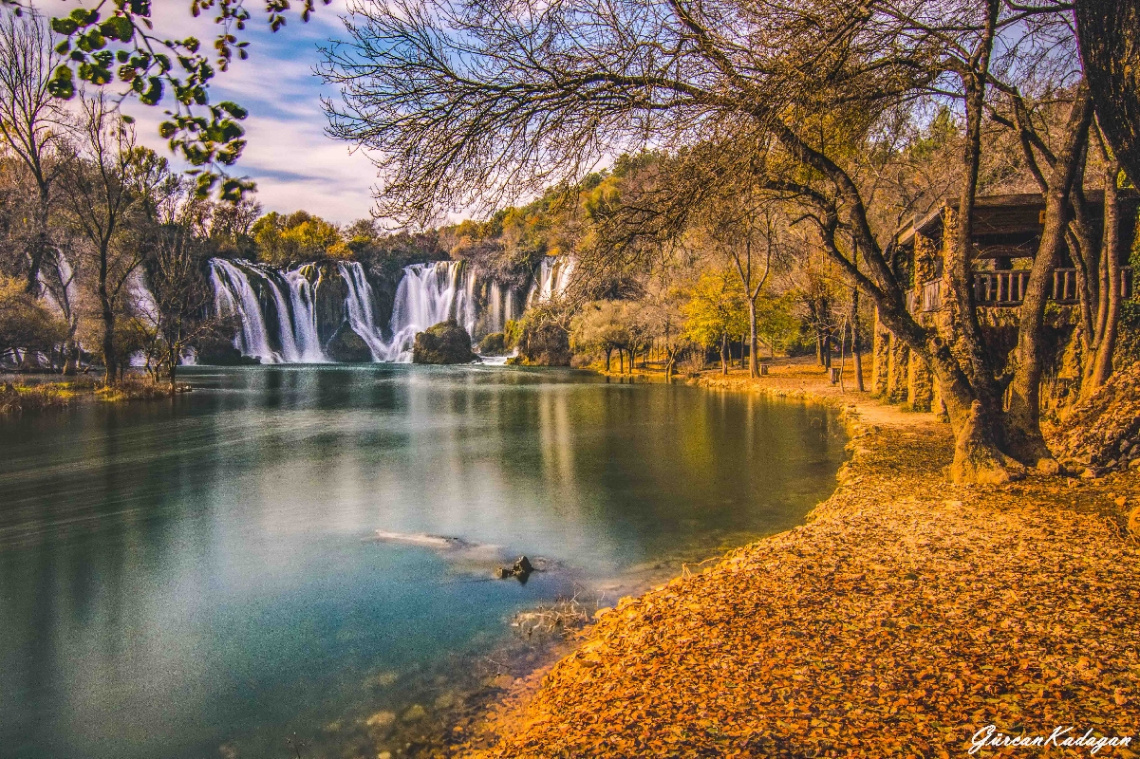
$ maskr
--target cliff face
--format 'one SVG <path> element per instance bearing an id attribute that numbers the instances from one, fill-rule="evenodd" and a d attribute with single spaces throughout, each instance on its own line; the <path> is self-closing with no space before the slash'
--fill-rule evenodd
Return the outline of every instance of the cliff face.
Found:
<path id="1" fill-rule="evenodd" d="M 348 294 L 348 287 L 337 268 L 331 264 L 323 264 L 318 267 L 318 278 L 314 287 L 314 309 L 318 339 L 323 347 L 328 345 L 347 318 L 345 301 Z"/>
<path id="2" fill-rule="evenodd" d="M 386 266 L 378 267 L 366 264 L 364 268 L 367 278 L 372 289 L 373 301 L 372 305 L 377 325 L 382 329 L 386 337 L 390 337 L 390 325 L 398 287 L 404 275 L 403 268 Z"/>

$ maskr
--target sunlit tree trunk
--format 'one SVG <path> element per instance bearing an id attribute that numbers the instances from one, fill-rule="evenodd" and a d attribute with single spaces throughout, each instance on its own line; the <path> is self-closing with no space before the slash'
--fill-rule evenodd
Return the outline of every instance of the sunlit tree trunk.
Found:
<path id="1" fill-rule="evenodd" d="M 750 298 L 748 302 L 749 314 L 750 337 L 749 342 L 749 377 L 754 378 L 759 377 L 758 355 L 758 343 L 756 319 L 757 320 L 755 300 Z"/>
<path id="2" fill-rule="evenodd" d="M 1052 455 L 1045 443 L 1040 424 L 1040 391 L 1043 357 L 1042 335 L 1046 305 L 1054 272 L 1065 238 L 1070 193 L 1075 180 L 1092 115 L 1091 104 L 1086 87 L 1082 85 L 1072 108 L 1065 136 L 1065 144 L 1058 154 L 1048 182 L 1044 225 L 1019 314 L 1018 343 L 1014 353 L 1014 370 L 1005 422 L 1005 438 L 1008 452 L 1023 463 L 1033 465 L 1052 460 Z"/>
<path id="3" fill-rule="evenodd" d="M 1121 284 L 1120 240 L 1121 222 L 1117 176 L 1120 166 L 1115 162 L 1110 162 L 1106 169 L 1104 207 L 1104 233 L 1100 265 L 1106 273 L 1103 283 L 1101 301 L 1104 305 L 1104 315 L 1100 326 L 1096 349 L 1091 361 L 1091 372 L 1082 390 L 1083 395 L 1089 395 L 1105 383 L 1112 372 L 1114 355 L 1117 339 L 1121 305 Z"/>
<path id="4" fill-rule="evenodd" d="M 853 365 L 856 376 L 856 381 L 857 389 L 861 392 L 865 391 L 865 386 L 862 368 L 862 361 L 860 351 L 861 348 L 856 318 L 857 314 L 857 287 L 854 292 L 851 322 L 851 345 Z"/>

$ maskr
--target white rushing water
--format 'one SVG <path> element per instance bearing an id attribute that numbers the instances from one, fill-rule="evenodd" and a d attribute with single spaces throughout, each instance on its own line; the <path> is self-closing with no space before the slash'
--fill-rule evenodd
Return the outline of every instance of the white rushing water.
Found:
<path id="1" fill-rule="evenodd" d="M 284 275 L 289 287 L 292 310 L 292 326 L 295 344 L 300 354 L 300 360 L 306 363 L 318 363 L 327 361 L 327 357 L 323 354 L 317 330 L 314 294 L 312 285 L 307 276 L 311 275 L 311 265 L 306 265 L 288 272 Z"/>
<path id="2" fill-rule="evenodd" d="M 214 287 L 216 312 L 222 316 L 238 315 L 241 325 L 240 331 L 235 340 L 235 346 L 245 355 L 259 358 L 264 363 L 280 363 L 284 357 L 271 349 L 265 319 L 259 302 L 248 275 L 255 270 L 251 266 L 248 270 L 224 259 L 211 259 L 211 276 Z"/>
<path id="3" fill-rule="evenodd" d="M 434 263 L 412 265 L 404 269 L 404 275 L 398 287 L 391 322 L 392 340 L 385 360 L 406 362 L 410 361 L 415 334 L 445 320 L 454 319 L 474 336 L 476 325 L 475 276 L 465 262 L 442 261 Z"/>
<path id="4" fill-rule="evenodd" d="M 548 302 L 565 294 L 575 267 L 575 262 L 573 258 L 558 256 L 547 256 L 542 260 L 538 274 L 527 298 L 528 307 Z"/>
<path id="5" fill-rule="evenodd" d="M 387 329 L 376 321 L 375 295 L 361 262 L 340 262 L 335 269 L 345 285 L 344 320 L 367 345 L 374 362 L 410 362 L 415 335 L 440 322 L 453 318 L 473 336 L 502 331 L 507 323 L 521 315 L 516 309 L 546 301 L 563 293 L 573 270 L 573 262 L 550 256 L 543 261 L 526 298 L 493 280 L 482 284 L 466 261 L 443 261 L 406 266 L 399 284 Z M 217 313 L 238 316 L 242 326 L 233 343 L 243 354 L 259 358 L 264 363 L 315 363 L 329 360 L 321 344 L 317 321 L 316 294 L 324 275 L 311 263 L 283 273 L 256 264 L 215 259 L 210 261 Z M 275 330 L 268 327 L 263 304 L 273 301 L 279 322 Z"/>
<path id="6" fill-rule="evenodd" d="M 346 308 L 349 324 L 368 346 L 374 361 L 390 361 L 397 360 L 393 357 L 391 347 L 384 339 L 382 332 L 376 324 L 373 313 L 373 293 L 362 265 L 358 262 L 338 264 L 338 269 L 347 286 Z"/>

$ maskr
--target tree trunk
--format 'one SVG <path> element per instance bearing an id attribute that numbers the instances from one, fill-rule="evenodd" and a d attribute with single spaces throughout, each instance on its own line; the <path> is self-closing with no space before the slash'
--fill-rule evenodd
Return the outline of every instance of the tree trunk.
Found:
<path id="1" fill-rule="evenodd" d="M 168 374 L 169 388 L 171 395 L 175 395 L 177 387 L 176 379 L 179 361 L 178 351 L 174 349 L 170 349 L 168 357 Z"/>
<path id="2" fill-rule="evenodd" d="M 968 366 L 968 377 L 975 396 L 982 404 L 984 421 L 988 424 L 994 412 L 1001 408 L 1001 392 L 996 382 L 992 364 L 986 352 L 977 317 L 972 266 L 974 215 L 981 158 L 981 138 L 984 115 L 985 91 L 995 30 L 1001 4 L 1000 0 L 986 0 L 987 19 L 985 33 L 976 51 L 973 69 L 961 75 L 965 92 L 966 124 L 963 158 L 964 177 L 955 220 L 956 229 L 946 255 L 945 266 L 951 293 L 950 324 L 956 349 Z"/>
<path id="3" fill-rule="evenodd" d="M 115 341 L 115 314 L 108 288 L 108 253 L 105 249 L 101 251 L 98 284 L 98 294 L 100 302 L 103 327 L 102 345 L 104 357 L 105 373 L 104 384 L 109 385 L 116 384 L 118 377 L 118 364 Z"/>
<path id="4" fill-rule="evenodd" d="M 865 391 L 860 352 L 861 347 L 859 337 L 858 320 L 859 293 L 857 284 L 852 286 L 850 321 L 851 327 L 851 349 L 854 369 L 856 376 L 857 389 L 861 392 Z"/>
<path id="5" fill-rule="evenodd" d="M 612 348 L 607 348 L 605 352 L 605 370 L 608 374 L 611 369 L 611 364 Z"/>
<path id="6" fill-rule="evenodd" d="M 1064 242 L 1070 193 L 1076 177 L 1092 114 L 1087 88 L 1082 85 L 1073 104 L 1065 134 L 1065 143 L 1058 153 L 1050 177 L 1046 203 L 1044 227 L 1019 312 L 1018 341 L 1013 360 L 1015 365 L 1005 426 L 1006 450 L 1021 462 L 1030 465 L 1042 465 L 1053 460 L 1040 429 L 1040 385 L 1042 370 L 1042 337 L 1046 304 L 1054 270 Z M 1055 464 L 1047 465 L 1055 470 Z"/>
<path id="7" fill-rule="evenodd" d="M 980 397 L 946 340 L 935 331 L 924 329 L 906 314 L 904 304 L 882 297 L 871 291 L 870 295 L 875 298 L 880 323 L 896 338 L 927 362 L 938 382 L 955 437 L 955 455 L 949 471 L 951 480 L 958 483 L 1002 483 L 1024 476 L 1024 467 L 1000 449 L 1001 398 Z"/>
<path id="8" fill-rule="evenodd" d="M 756 327 L 756 308 L 754 299 L 748 299 L 750 333 L 749 346 L 749 376 L 754 379 L 759 377 L 759 371 L 757 355 L 758 351 L 758 343 Z"/>
<path id="9" fill-rule="evenodd" d="M 102 345 L 104 357 L 105 372 L 104 385 L 115 385 L 118 379 L 118 365 L 114 335 L 115 320 L 113 310 L 105 304 L 102 310 L 102 319 L 104 331 L 102 339 Z"/>
<path id="10" fill-rule="evenodd" d="M 1104 227 L 1101 259 L 1108 276 L 1100 299 L 1105 303 L 1105 313 L 1103 327 L 1093 360 L 1093 368 L 1088 384 L 1090 393 L 1103 385 L 1111 374 L 1119 324 L 1121 303 L 1121 283 L 1120 240 L 1121 222 L 1119 204 L 1119 192 L 1116 181 L 1119 165 L 1111 162 L 1106 171 L 1106 180 L 1104 208 Z"/>
<path id="11" fill-rule="evenodd" d="M 80 360 L 80 350 L 73 339 L 69 339 L 65 344 L 65 352 L 63 374 L 66 376 L 71 376 L 77 374 Z"/>
<path id="12" fill-rule="evenodd" d="M 49 227 L 50 196 L 45 183 L 41 183 L 38 193 L 38 205 L 35 211 L 35 226 L 34 235 L 29 250 L 29 265 L 25 287 L 26 292 L 34 296 L 38 296 L 41 289 L 39 279 L 44 260 L 51 248 L 51 241 Z"/>
<path id="13" fill-rule="evenodd" d="M 625 374 L 625 357 L 624 350 L 618 347 L 619 361 L 619 374 Z"/>
<path id="14" fill-rule="evenodd" d="M 1134 183 L 1140 183 L 1140 0 L 1076 0 L 1075 7 L 1081 55 L 1088 84 L 1100 125 L 1116 156 Z"/>
<path id="15" fill-rule="evenodd" d="M 728 335 L 726 333 L 722 335 L 721 348 L 721 372 L 723 376 L 727 376 L 729 373 L 729 364 L 730 360 Z"/>
<path id="16" fill-rule="evenodd" d="M 840 326 L 839 349 L 840 355 L 839 382 L 840 392 L 845 393 L 844 377 L 846 356 L 845 352 L 846 330 L 846 324 L 844 323 Z"/>

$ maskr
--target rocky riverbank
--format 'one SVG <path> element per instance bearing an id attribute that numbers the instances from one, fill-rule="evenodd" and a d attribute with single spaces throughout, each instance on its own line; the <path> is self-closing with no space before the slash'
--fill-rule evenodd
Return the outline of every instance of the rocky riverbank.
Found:
<path id="1" fill-rule="evenodd" d="M 838 391 L 815 368 L 792 363 L 755 382 L 737 375 L 702 379 L 710 389 L 803 397 L 842 406 L 852 434 L 851 459 L 841 472 L 839 489 L 800 527 L 734 551 L 702 573 L 685 575 L 601 614 L 575 651 L 553 666 L 515 683 L 511 694 L 478 725 L 464 728 L 454 753 L 475 756 L 954 756 L 968 752 L 976 736 L 1051 735 L 1056 728 L 1072 728 L 1061 736 L 1131 737 L 1134 752 L 1140 703 L 1139 543 L 1128 531 L 1127 517 L 1140 503 L 1140 479 L 1133 470 L 1092 478 L 1037 476 L 1004 486 L 952 486 L 942 472 L 953 454 L 949 427 L 932 417 L 881 405 L 865 394 Z"/>

